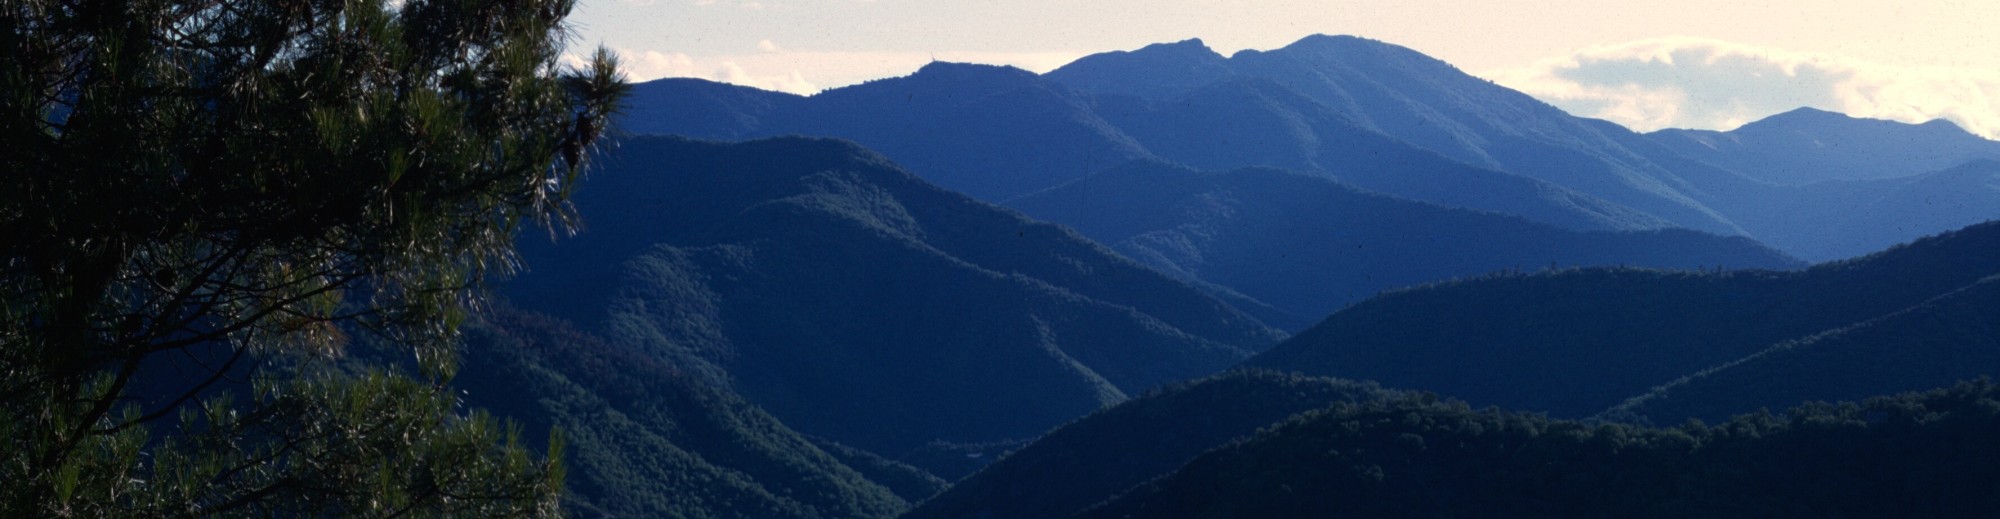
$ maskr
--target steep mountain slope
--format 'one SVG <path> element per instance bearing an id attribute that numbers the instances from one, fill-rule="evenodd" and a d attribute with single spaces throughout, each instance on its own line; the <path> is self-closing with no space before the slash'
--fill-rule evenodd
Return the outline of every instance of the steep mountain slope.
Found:
<path id="1" fill-rule="evenodd" d="M 1568 231 L 1499 214 L 1448 208 L 1365 192 L 1323 177 L 1256 168 L 1209 174 L 1156 163 L 1134 163 L 1010 203 L 1033 217 L 1065 223 L 1133 258 L 1165 271 L 1215 285 L 1297 316 L 1320 316 L 1387 289 L 1502 270 L 1584 265 L 1624 265 L 1687 269 L 1720 266 L 1778 269 L 1803 266 L 1783 254 L 1743 238 L 1725 238 L 1683 230 L 1625 233 Z"/>
<path id="2" fill-rule="evenodd" d="M 655 133 L 660 129 L 671 128 L 683 133 L 711 138 L 735 140 L 756 136 L 770 121 L 774 114 L 788 113 L 804 102 L 804 97 L 786 93 L 768 91 L 688 78 L 667 78 L 634 85 L 620 118 L 620 129 L 645 133 Z"/>
<path id="3" fill-rule="evenodd" d="M 1252 434 L 1298 413 L 1338 404 L 1393 398 L 1400 394 L 1369 384 L 1258 371 L 1236 371 L 1201 380 L 1173 386 L 1091 415 L 1057 429 L 1027 447 L 1011 453 L 901 517 L 909 519 L 979 517 L 996 519 L 1067 517 L 1110 496 L 1118 495 L 1138 484 L 1172 472 L 1202 452 Z"/>
<path id="4" fill-rule="evenodd" d="M 2000 272 L 2000 224 L 1984 224 L 1851 261 L 1819 265 L 1802 272 L 1739 271 L 1718 273 L 1663 272 L 1638 270 L 1582 270 L 1533 275 L 1496 276 L 1391 293 L 1354 305 L 1246 363 L 1255 366 L 1379 382 L 1387 386 L 1430 389 L 1472 402 L 1571 417 L 1589 415 L 1679 377 L 1748 356 L 1778 343 L 1881 317 L 1962 288 Z"/>
<path id="5" fill-rule="evenodd" d="M 1504 212 L 1575 229 L 1652 229 L 1672 225 L 1666 220 L 1529 177 L 1473 167 L 1354 124 L 1345 116 L 1273 82 L 1253 79 L 1203 86 L 1199 96 L 1163 103 L 1140 98 L 1084 96 L 1059 83 L 1013 68 L 937 62 L 909 76 L 880 80 L 799 98 L 726 85 L 679 80 L 643 83 L 635 107 L 686 104 L 681 98 L 760 99 L 766 103 L 718 103 L 713 119 L 757 122 L 754 127 L 708 125 L 700 120 L 652 116 L 667 110 L 637 110 L 620 121 L 627 131 L 723 139 L 790 134 L 832 136 L 864 143 L 938 185 L 993 202 L 1003 202 L 1137 159 L 1163 158 L 1210 169 L 1271 166 L 1332 174 L 1366 188 L 1447 205 Z M 716 92 L 730 89 L 742 90 L 726 97 Z"/>
<path id="6" fill-rule="evenodd" d="M 1225 62 L 1234 73 L 1216 78 L 1253 77 L 1271 80 L 1320 103 L 1363 127 L 1466 163 L 1543 180 L 1694 229 L 1727 234 L 1744 232 L 1685 179 L 1613 140 L 1617 133 L 1566 114 L 1533 98 L 1463 73 L 1445 63 L 1400 46 L 1355 37 L 1315 35 L 1272 51 L 1245 50 Z M 1151 94 L 1159 61 L 1198 54 L 1154 47 L 1119 55 L 1098 55 L 1051 72 L 1047 78 L 1092 78 L 1073 86 L 1100 93 Z"/>
<path id="7" fill-rule="evenodd" d="M 713 139 L 734 139 L 795 134 L 849 139 L 877 151 L 942 187 L 995 202 L 1062 183 L 1105 167 L 1148 155 L 1144 149 L 1096 116 L 1079 96 L 1065 87 L 1014 67 L 933 62 L 911 75 L 830 90 L 783 105 L 781 110 L 738 110 L 716 115 L 726 120 L 757 120 L 755 127 L 719 129 L 701 119 L 658 118 L 636 111 L 620 119 L 620 127 L 634 133 L 668 134 Z M 674 98 L 712 95 L 709 91 L 735 89 L 737 98 L 782 96 L 730 85 L 688 83 L 684 80 L 663 80 L 639 85 L 634 104 L 677 103 Z"/>
<path id="8" fill-rule="evenodd" d="M 1363 188 L 1442 205 L 1502 212 L 1572 229 L 1648 229 L 1676 226 L 1725 235 L 1746 235 L 1812 262 L 1842 259 L 1995 216 L 1992 182 L 1967 178 L 1965 160 L 1987 156 L 1995 145 L 1943 124 L 1899 125 L 1808 111 L 1787 114 L 1728 133 L 1668 132 L 1641 135 L 1607 122 L 1576 117 L 1406 48 L 1354 37 L 1312 36 L 1283 48 L 1221 57 L 1196 40 L 1093 55 L 1042 76 L 1011 68 L 935 63 L 910 76 L 872 82 L 802 98 L 687 80 L 647 84 L 636 106 L 685 104 L 683 99 L 717 99 L 707 117 L 634 114 L 622 120 L 628 130 L 719 138 L 797 134 L 848 137 L 875 148 L 941 185 L 993 202 L 1005 202 L 1137 159 L 1161 159 L 1207 169 L 1268 166 L 1328 174 Z M 1846 181 L 1802 185 L 1773 184 L 1801 170 L 1835 168 Z"/>
<path id="9" fill-rule="evenodd" d="M 1760 120 L 1727 132 L 1674 129 L 1651 132 L 1647 136 L 1681 154 L 1767 182 L 1778 184 L 1803 184 L 1832 180 L 1869 180 L 1895 178 L 1948 169 L 1977 159 L 2000 160 L 2000 142 L 1983 139 L 1943 119 L 1920 124 L 1860 118 L 1808 108 L 1802 108 Z"/>
<path id="10" fill-rule="evenodd" d="M 1109 98 L 1100 100 L 1097 112 L 1163 158 L 1203 169 L 1231 169 L 1249 166 L 1265 166 L 1324 173 L 1360 187 L 1402 197 L 1459 207 L 1507 213 L 1567 228 L 1587 230 L 1623 230 L 1654 229 L 1672 226 L 1664 220 L 1536 179 L 1467 165 L 1363 127 L 1325 105 L 1270 80 L 1253 78 L 1214 83 L 1169 101 Z"/>
<path id="11" fill-rule="evenodd" d="M 562 431 L 569 492 L 565 503 L 572 515 L 618 517 L 892 517 L 927 494 L 920 490 L 900 497 L 837 460 L 750 403 L 704 383 L 638 351 L 610 343 L 550 318 L 528 312 L 502 311 L 470 330 L 465 364 L 453 384 L 466 392 L 468 403 L 523 422 L 533 436 L 555 427 Z"/>
<path id="12" fill-rule="evenodd" d="M 1548 419 L 1539 415 L 1473 410 L 1462 404 L 1428 401 L 1420 397 L 1346 405 L 1308 413 L 1246 440 L 1204 454 L 1176 471 L 1078 516 L 1084 517 L 1977 517 L 2000 505 L 1993 488 L 2000 483 L 2000 444 L 1989 439 L 2000 432 L 2000 387 L 1977 382 L 1928 393 L 1876 399 L 1859 404 L 1804 406 L 1783 416 L 1753 415 L 1713 427 L 1694 425 L 1664 430 Z"/>
<path id="13" fill-rule="evenodd" d="M 1952 381 L 2000 375 L 2000 311 L 2000 277 L 1991 277 L 1910 308 L 1846 327 L 1787 342 L 1745 358 L 1654 389 L 1605 413 L 1610 418 L 1677 424 L 1691 417 L 1712 421 L 1759 408 L 1781 408 L 1809 401 L 1837 401 L 1945 385 Z"/>
<path id="14" fill-rule="evenodd" d="M 1913 176 L 1958 169 L 1968 161 L 1990 158 L 2000 146 L 1943 123 L 1907 125 L 1801 110 L 1726 133 L 1670 131 L 1641 135 L 1607 122 L 1573 117 L 1526 95 L 1465 74 L 1443 62 L 1399 46 L 1353 37 L 1311 36 L 1278 50 L 1241 52 L 1224 60 L 1195 41 L 1089 56 L 1044 76 L 1105 98 L 1144 97 L 1149 101 L 1103 102 L 1108 106 L 1162 106 L 1217 104 L 1205 90 L 1233 83 L 1266 82 L 1318 104 L 1313 110 L 1275 109 L 1286 96 L 1264 94 L 1220 108 L 1204 108 L 1193 122 L 1162 118 L 1163 126 L 1119 125 L 1162 157 L 1210 168 L 1260 164 L 1325 170 L 1364 187 L 1409 198 L 1512 213 L 1560 226 L 1568 223 L 1517 209 L 1471 204 L 1448 194 L 1494 192 L 1500 200 L 1530 200 L 1519 191 L 1492 191 L 1488 184 L 1456 191 L 1457 183 L 1429 184 L 1444 193 L 1407 191 L 1352 175 L 1356 172 L 1394 175 L 1406 170 L 1376 165 L 1342 170 L 1339 165 L 1370 164 L 1365 155 L 1313 154 L 1316 143 L 1360 141 L 1319 137 L 1333 117 L 1395 142 L 1424 149 L 1479 168 L 1532 178 L 1580 195 L 1592 203 L 1656 217 L 1683 227 L 1725 234 L 1745 234 L 1812 262 L 1842 259 L 1994 217 L 1992 186 L 1956 184 L 1961 190 L 1923 190 L 1924 197 L 1875 197 L 1875 193 L 1922 182 Z M 1835 185 L 1795 185 L 1809 169 L 1813 179 L 1850 179 Z M 1224 136 L 1260 118 L 1266 130 L 1246 132 L 1234 140 Z M 1937 196 L 1967 201 L 1962 208 L 1935 205 Z M 1376 150 L 1384 147 L 1366 143 L 1357 149 Z M 1207 72 L 1172 75 L 1193 68 Z"/>
<path id="15" fill-rule="evenodd" d="M 533 272 L 509 284 L 514 303 L 596 326 L 604 336 L 702 378 L 726 384 L 797 430 L 893 458 L 937 440 L 964 443 L 1026 438 L 1155 385 L 1207 375 L 1275 342 L 1282 334 L 1197 289 L 1116 255 L 1070 231 L 930 186 L 851 143 L 791 138 L 728 145 L 668 138 L 626 139 L 574 197 L 589 230 L 578 238 L 525 251 Z"/>

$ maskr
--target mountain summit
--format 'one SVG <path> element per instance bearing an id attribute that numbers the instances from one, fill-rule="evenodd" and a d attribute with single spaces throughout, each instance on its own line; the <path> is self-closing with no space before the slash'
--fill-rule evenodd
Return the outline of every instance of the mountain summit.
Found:
<path id="1" fill-rule="evenodd" d="M 1527 95 L 1464 73 L 1447 63 L 1402 46 L 1360 37 L 1312 35 L 1277 50 L 1238 52 L 1221 63 L 1164 52 L 1105 53 L 1087 57 L 1044 76 L 1079 89 L 1100 94 L 1152 96 L 1159 101 L 1173 101 L 1198 89 L 1201 78 L 1212 84 L 1238 78 L 1267 79 L 1323 105 L 1334 114 L 1364 128 L 1474 166 L 1539 179 L 1665 219 L 1681 227 L 1722 234 L 1751 234 L 1710 203 L 1682 174 L 1621 143 L 1622 139 L 1639 137 L 1622 128 L 1577 118 Z M 1193 76 L 1172 72 L 1196 66 L 1228 70 Z M 1189 88 L 1162 89 L 1152 86 L 1164 82 Z M 1160 65 L 1161 60 L 1179 56 L 1176 66 Z M 1074 77 L 1091 81 L 1067 83 Z"/>
<path id="2" fill-rule="evenodd" d="M 1651 138 L 1683 154 L 1767 182 L 1782 184 L 1803 184 L 1834 180 L 1870 180 L 1905 177 L 1950 168 L 1978 159 L 2000 159 L 2000 142 L 1990 141 L 1973 134 L 1946 120 L 1934 120 L 1919 124 L 1861 118 L 1810 108 L 1801 108 L 1759 120 L 1727 132 L 1671 129 L 1647 134 Z"/>
<path id="3" fill-rule="evenodd" d="M 1045 74 L 1048 78 L 1079 89 L 1092 92 L 1118 92 L 1151 98 L 1162 98 L 1178 96 L 1237 75 L 1226 59 L 1197 38 L 1173 43 L 1152 44 L 1134 51 L 1119 51 L 1088 56 Z M 1147 78 L 1147 81 L 1133 81 L 1134 78 Z"/>

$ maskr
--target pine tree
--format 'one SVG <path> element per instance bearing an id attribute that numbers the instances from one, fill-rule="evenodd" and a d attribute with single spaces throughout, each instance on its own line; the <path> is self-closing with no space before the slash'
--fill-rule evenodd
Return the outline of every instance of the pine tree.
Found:
<path id="1" fill-rule="evenodd" d="M 0 516 L 359 515 L 550 515 L 560 492 L 559 438 L 540 460 L 491 417 L 462 411 L 444 384 L 454 372 L 456 327 L 479 298 L 480 281 L 513 268 L 512 236 L 529 223 L 564 230 L 570 218 L 564 201 L 625 86 L 607 52 L 576 68 L 562 64 L 568 0 L 0 0 L 0 138 L 0 168 L 8 182 L 0 199 L 0 474 Z M 391 346 L 415 368 L 359 367 L 341 357 L 358 338 Z"/>

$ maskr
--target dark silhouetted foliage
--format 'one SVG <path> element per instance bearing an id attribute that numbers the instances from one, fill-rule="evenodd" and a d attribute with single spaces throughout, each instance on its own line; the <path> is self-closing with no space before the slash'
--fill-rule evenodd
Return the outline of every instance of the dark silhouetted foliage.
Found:
<path id="1" fill-rule="evenodd" d="M 1064 425 L 1024 448 L 1011 453 L 903 516 L 909 518 L 1043 518 L 1068 516 L 1153 478 L 1167 475 L 1204 451 L 1249 435 L 1299 413 L 1344 402 L 1358 402 L 1397 397 L 1398 393 L 1369 384 L 1251 370 L 1237 371 L 1168 387 Z"/>
<path id="2" fill-rule="evenodd" d="M 559 464 L 530 457 L 511 432 L 482 413 L 463 413 L 439 384 L 454 370 L 454 332 L 481 279 L 511 267 L 513 234 L 527 222 L 562 224 L 564 196 L 625 87 L 603 52 L 583 71 L 560 66 L 570 1 L 101 1 L 17 0 L 0 6 L 0 168 L 10 184 L 0 202 L 0 475 L 0 516 L 299 515 L 554 515 L 561 474 Z M 420 375 L 331 367 L 352 334 L 367 334 L 419 365 Z M 219 383 L 254 369 L 254 379 L 218 396 Z M 180 371 L 157 371 L 165 358 L 179 363 Z"/>
<path id="3" fill-rule="evenodd" d="M 1176 472 L 1080 515 L 1095 517 L 1982 517 L 2000 505 L 2000 444 L 1990 440 L 2000 432 L 2000 388 L 1982 380 L 1930 392 L 1872 399 L 1861 403 L 1806 405 L 1782 415 L 1754 414 L 1711 426 L 1695 423 L 1668 429 L 1576 422 L 1495 410 L 1475 411 L 1460 403 L 1417 397 L 1347 404 L 1307 413 L 1249 439 L 1202 455 Z"/>

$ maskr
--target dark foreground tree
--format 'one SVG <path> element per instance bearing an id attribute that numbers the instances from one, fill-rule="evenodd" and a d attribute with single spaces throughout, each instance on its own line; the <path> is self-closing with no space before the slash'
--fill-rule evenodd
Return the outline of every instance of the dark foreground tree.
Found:
<path id="1" fill-rule="evenodd" d="M 564 196 L 624 86 L 604 52 L 581 70 L 561 65 L 567 0 L 130 0 L 0 0 L 0 168 L 8 182 L 0 199 L 0 475 L 0 516 L 532 514 L 554 514 L 561 473 L 555 452 L 541 460 L 516 443 L 516 434 L 480 413 L 465 414 L 442 385 L 453 374 L 456 330 L 482 279 L 512 267 L 511 237 L 525 223 L 565 225 Z M 362 368 L 339 360 L 353 335 L 391 346 L 416 369 Z"/>

